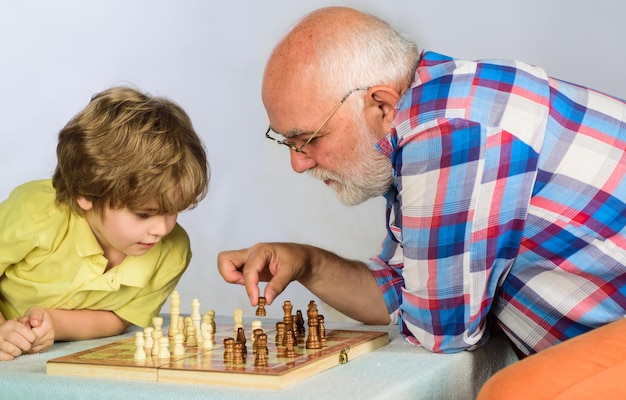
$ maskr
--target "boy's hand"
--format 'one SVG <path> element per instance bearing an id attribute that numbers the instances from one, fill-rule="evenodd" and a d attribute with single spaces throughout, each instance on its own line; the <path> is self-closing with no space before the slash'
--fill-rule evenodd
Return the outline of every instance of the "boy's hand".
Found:
<path id="1" fill-rule="evenodd" d="M 37 335 L 32 329 L 29 324 L 25 324 L 17 319 L 11 319 L 0 322 L 0 361 L 9 361 L 20 355 L 30 351 L 32 348 L 33 344 L 37 339 Z"/>
<path id="2" fill-rule="evenodd" d="M 45 309 L 35 306 L 28 309 L 22 319 L 22 323 L 27 323 L 32 328 L 32 332 L 36 335 L 36 339 L 32 344 L 31 348 L 26 352 L 31 353 L 37 353 L 47 349 L 53 345 L 55 338 L 55 333 L 50 314 Z"/>

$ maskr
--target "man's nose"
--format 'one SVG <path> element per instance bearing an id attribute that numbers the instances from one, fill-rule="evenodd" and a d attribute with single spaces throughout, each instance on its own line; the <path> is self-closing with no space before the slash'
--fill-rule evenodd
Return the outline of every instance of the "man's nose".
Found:
<path id="1" fill-rule="evenodd" d="M 301 173 L 306 171 L 316 166 L 316 161 L 308 155 L 304 153 L 295 151 L 294 149 L 290 149 L 290 156 L 292 169 L 296 172 Z"/>

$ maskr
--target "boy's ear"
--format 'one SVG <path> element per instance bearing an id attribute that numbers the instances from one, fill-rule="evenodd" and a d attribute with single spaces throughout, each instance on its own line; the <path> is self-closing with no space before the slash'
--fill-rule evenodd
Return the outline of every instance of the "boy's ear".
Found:
<path id="1" fill-rule="evenodd" d="M 76 201 L 80 208 L 84 211 L 90 211 L 93 207 L 93 202 L 87 199 L 82 196 L 77 196 Z"/>
<path id="2" fill-rule="evenodd" d="M 364 113 L 367 124 L 371 131 L 375 133 L 380 138 L 384 137 L 391 129 L 391 125 L 395 115 L 395 107 L 401 95 L 391 87 L 383 85 L 377 85 L 369 88 L 365 97 L 364 106 Z"/>

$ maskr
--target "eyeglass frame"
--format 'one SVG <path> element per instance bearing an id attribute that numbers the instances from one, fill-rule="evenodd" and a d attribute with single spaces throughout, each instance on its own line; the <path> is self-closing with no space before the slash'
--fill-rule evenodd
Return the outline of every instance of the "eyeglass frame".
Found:
<path id="1" fill-rule="evenodd" d="M 269 124 L 265 134 L 265 137 L 278 143 L 289 147 L 297 153 L 308 154 L 302 149 L 311 142 L 313 138 L 317 136 L 322 129 L 332 117 L 346 101 L 352 93 L 362 90 L 367 90 L 370 88 L 355 88 L 348 92 L 339 102 L 333 109 L 328 117 L 326 118 L 318 129 L 314 131 L 312 135 L 301 145 L 297 147 L 286 139 L 284 140 L 277 139 L 269 135 L 269 132 L 272 131 L 271 124 Z"/>

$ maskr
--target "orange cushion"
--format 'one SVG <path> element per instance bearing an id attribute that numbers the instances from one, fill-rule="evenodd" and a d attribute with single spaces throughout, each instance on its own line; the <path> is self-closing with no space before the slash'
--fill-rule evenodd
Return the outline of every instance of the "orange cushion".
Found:
<path id="1" fill-rule="evenodd" d="M 518 400 L 569 399 L 609 399 L 626 398 L 626 319 L 621 319 L 537 353 L 503 369 L 490 378 L 481 389 L 477 400 Z"/>

